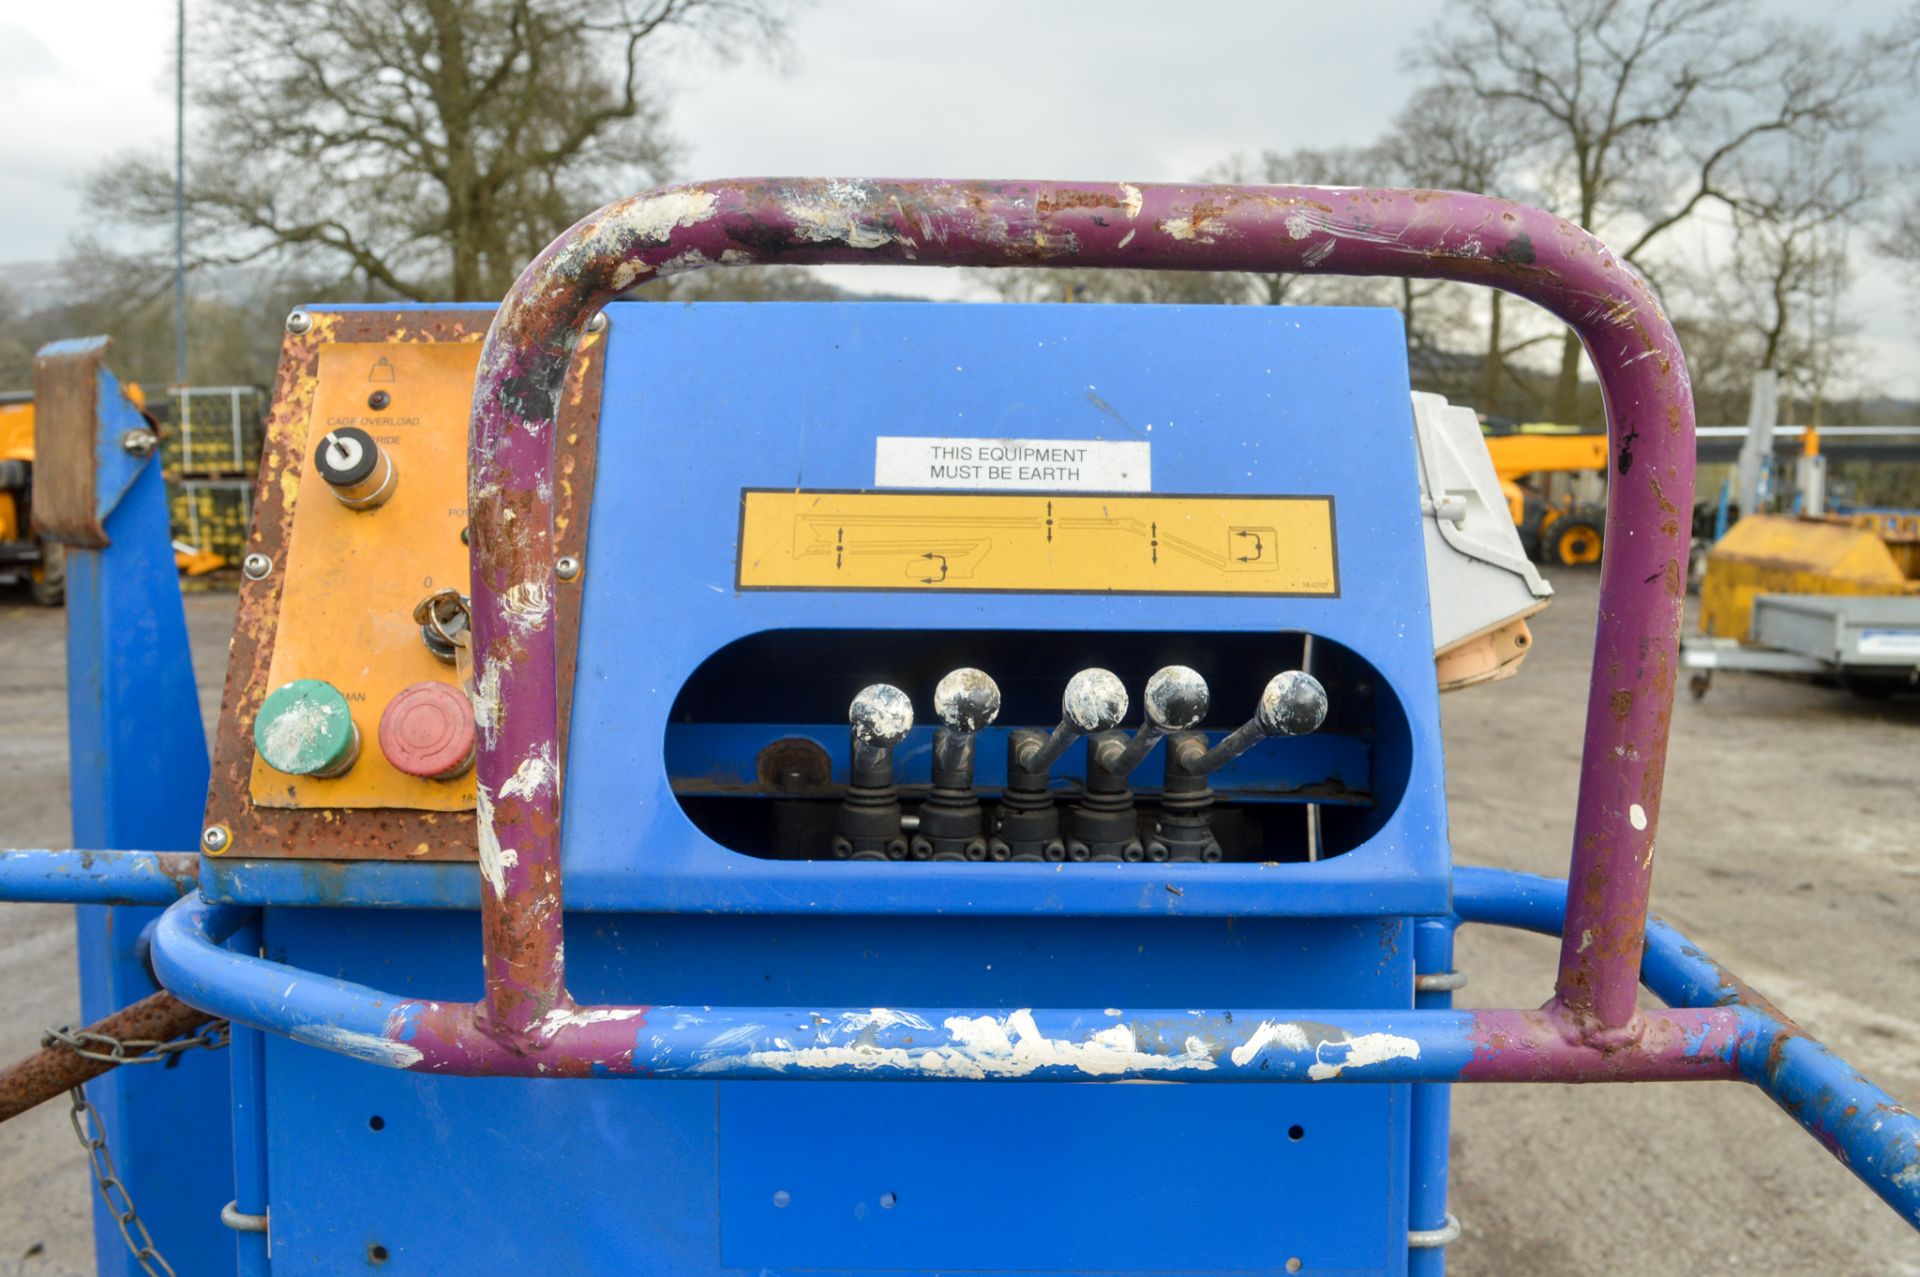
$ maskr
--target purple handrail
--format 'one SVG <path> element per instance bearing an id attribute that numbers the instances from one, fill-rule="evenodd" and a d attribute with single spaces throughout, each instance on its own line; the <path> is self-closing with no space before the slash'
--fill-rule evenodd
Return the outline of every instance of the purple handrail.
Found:
<path id="1" fill-rule="evenodd" d="M 1436 191 L 1064 183 L 760 179 L 686 185 L 635 196 L 594 212 L 560 237 L 524 271 L 498 310 L 481 355 L 473 408 L 469 482 L 482 906 L 486 1000 L 471 1007 L 436 1005 L 430 1033 L 453 1056 L 539 1053 L 554 1072 L 592 1049 L 593 1010 L 575 1009 L 564 984 L 551 483 L 556 407 L 573 348 L 595 312 L 643 281 L 710 266 L 773 262 L 1106 267 L 1438 278 L 1498 287 L 1539 304 L 1577 331 L 1598 373 L 1611 432 L 1611 477 L 1595 652 L 1557 990 L 1541 1012 L 1477 1012 L 1491 1055 L 1556 1077 L 1659 1075 L 1660 1058 L 1687 1054 L 1665 1018 L 1644 1016 L 1635 1005 L 1682 616 L 1694 472 L 1693 409 L 1687 371 L 1673 330 L 1644 280 L 1593 236 L 1556 215 L 1489 197 Z"/>

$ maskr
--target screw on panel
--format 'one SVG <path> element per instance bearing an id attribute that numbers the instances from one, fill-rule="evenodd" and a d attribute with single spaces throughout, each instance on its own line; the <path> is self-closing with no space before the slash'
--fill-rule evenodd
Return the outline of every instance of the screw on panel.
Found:
<path id="1" fill-rule="evenodd" d="M 574 579 L 580 574 L 581 568 L 580 560 L 572 556 L 563 556 L 556 561 L 555 568 L 556 576 L 563 581 L 570 581 Z"/>
<path id="2" fill-rule="evenodd" d="M 126 430 L 121 436 L 120 443 L 123 450 L 134 456 L 143 458 L 150 455 L 156 448 L 159 437 L 151 430 L 140 428 Z"/>
<path id="3" fill-rule="evenodd" d="M 228 848 L 230 840 L 230 834 L 226 827 L 217 825 L 206 827 L 202 835 L 202 846 L 210 854 L 220 854 Z"/>
<path id="4" fill-rule="evenodd" d="M 300 335 L 309 331 L 312 326 L 312 317 L 308 312 L 296 309 L 289 314 L 286 321 L 286 331 L 294 335 Z"/>
<path id="5" fill-rule="evenodd" d="M 609 322 L 607 315 L 603 310 L 595 313 L 587 323 L 586 328 L 587 333 L 599 333 L 605 330 Z"/>
<path id="6" fill-rule="evenodd" d="M 271 573 L 274 564 L 270 557 L 262 553 L 249 553 L 243 560 L 242 565 L 243 574 L 247 579 L 257 581 L 263 579 Z"/>

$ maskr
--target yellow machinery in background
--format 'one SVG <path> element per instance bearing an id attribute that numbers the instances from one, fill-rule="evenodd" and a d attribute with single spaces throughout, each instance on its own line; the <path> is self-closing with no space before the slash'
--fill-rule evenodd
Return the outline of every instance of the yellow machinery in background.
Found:
<path id="1" fill-rule="evenodd" d="M 1920 516 L 1869 514 L 1819 517 L 1784 514 L 1757 514 L 1741 519 L 1710 550 L 1701 591 L 1700 628 L 1704 635 L 1747 642 L 1753 638 L 1754 597 L 1765 594 L 1896 596 L 1920 593 Z"/>
<path id="2" fill-rule="evenodd" d="M 1575 484 L 1555 484 L 1555 475 L 1595 475 L 1603 482 L 1608 460 L 1608 440 L 1604 434 L 1582 433 L 1576 427 L 1527 422 L 1504 433 L 1489 432 L 1485 440 L 1504 494 L 1526 550 L 1536 561 L 1563 566 L 1597 565 L 1601 556 L 1605 515 L 1603 499 L 1595 499 L 1592 492 L 1579 493 Z"/>
<path id="3" fill-rule="evenodd" d="M 1710 549 L 1701 589 L 1700 633 L 1683 640 L 1682 663 L 1692 672 L 1690 687 L 1696 699 L 1706 695 L 1714 669 L 1831 676 L 1859 694 L 1875 696 L 1920 689 L 1920 513 L 1865 512 L 1842 516 L 1755 514 L 1741 519 Z"/>
<path id="4" fill-rule="evenodd" d="M 44 606 L 60 606 L 65 596 L 64 553 L 60 544 L 43 542 L 33 531 L 31 513 L 32 473 L 35 456 L 35 411 L 31 392 L 0 394 L 0 584 L 25 582 L 34 601 Z M 183 541 L 174 542 L 176 567 L 186 576 L 201 576 L 228 566 L 226 557 Z M 126 383 L 126 394 L 144 412 L 147 401 L 138 383 Z"/>
<path id="5" fill-rule="evenodd" d="M 64 599 L 64 567 L 63 546 L 42 543 L 32 529 L 31 500 L 35 415 L 31 394 L 0 396 L 0 584 L 26 583 L 35 602 L 45 606 L 58 606 Z"/>

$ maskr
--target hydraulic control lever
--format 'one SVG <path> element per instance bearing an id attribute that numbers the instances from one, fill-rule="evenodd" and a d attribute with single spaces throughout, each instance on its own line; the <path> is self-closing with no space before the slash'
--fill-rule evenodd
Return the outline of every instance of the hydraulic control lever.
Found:
<path id="1" fill-rule="evenodd" d="M 1158 838 L 1142 843 L 1129 777 L 1163 737 L 1192 727 L 1204 717 L 1210 700 L 1207 686 L 1200 674 L 1185 666 L 1168 666 L 1156 672 L 1145 687 L 1143 724 L 1130 740 L 1120 731 L 1105 731 L 1089 739 L 1086 785 L 1081 801 L 1072 808 L 1068 854 L 1071 859 L 1109 862 L 1168 859 L 1168 849 Z"/>
<path id="2" fill-rule="evenodd" d="M 1267 683 L 1253 718 L 1209 749 L 1202 733 L 1184 733 L 1170 739 L 1166 756 L 1161 814 L 1157 833 L 1171 860 L 1217 862 L 1223 853 L 1212 833 L 1210 821 L 1214 797 L 1207 779 L 1215 771 L 1265 738 L 1308 734 L 1318 729 L 1326 718 L 1328 703 L 1324 687 L 1312 676 L 1297 670 L 1280 673 Z"/>
<path id="3" fill-rule="evenodd" d="M 863 689 L 850 704 L 851 760 L 849 783 L 845 798 L 835 817 L 831 847 L 835 858 L 872 861 L 904 859 L 909 846 L 902 832 L 901 813 L 893 769 L 893 749 L 906 738 L 914 722 L 911 702 L 906 693 L 891 685 L 877 684 Z"/>
<path id="4" fill-rule="evenodd" d="M 1142 763 L 1162 738 L 1174 733 L 1188 730 L 1200 722 L 1208 710 L 1210 694 L 1204 677 L 1186 666 L 1166 666 L 1152 675 L 1145 687 L 1142 728 L 1119 749 L 1103 748 L 1095 751 L 1094 763 L 1104 770 L 1126 777 Z"/>
<path id="5" fill-rule="evenodd" d="M 934 707 L 941 724 L 933 736 L 932 789 L 919 811 L 919 826 L 910 844 L 910 853 L 915 860 L 950 861 L 982 861 L 988 854 L 984 813 L 973 788 L 976 732 L 992 723 L 1000 710 L 1001 694 L 995 680 L 980 670 L 962 667 L 946 675 L 935 688 Z"/>
<path id="6" fill-rule="evenodd" d="M 1049 736 L 1028 728 L 1008 733 L 1007 779 L 999 819 L 998 836 L 988 845 L 992 859 L 1019 862 L 1062 861 L 1068 853 L 1048 780 L 1051 766 L 1079 736 L 1111 730 L 1126 715 L 1128 696 L 1119 678 L 1105 669 L 1090 668 L 1073 675 L 1063 695 L 1062 719 Z"/>

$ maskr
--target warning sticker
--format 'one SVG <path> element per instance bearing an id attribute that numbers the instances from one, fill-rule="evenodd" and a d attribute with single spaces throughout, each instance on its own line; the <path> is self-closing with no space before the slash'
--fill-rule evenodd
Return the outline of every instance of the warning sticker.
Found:
<path id="1" fill-rule="evenodd" d="M 1860 630 L 1857 648 L 1862 655 L 1904 656 L 1920 657 L 1920 631 L 1908 629 L 1869 629 Z"/>
<path id="2" fill-rule="evenodd" d="M 875 487 L 888 488 L 1035 491 L 1147 492 L 1151 490 L 1151 445 L 1144 441 L 1068 440 L 880 436 L 876 439 Z"/>
<path id="3" fill-rule="evenodd" d="M 737 584 L 743 590 L 929 591 L 1248 595 L 1334 597 L 1339 593 L 1333 499 L 1329 496 L 1078 495 L 973 494 L 771 490 L 743 491 Z"/>

